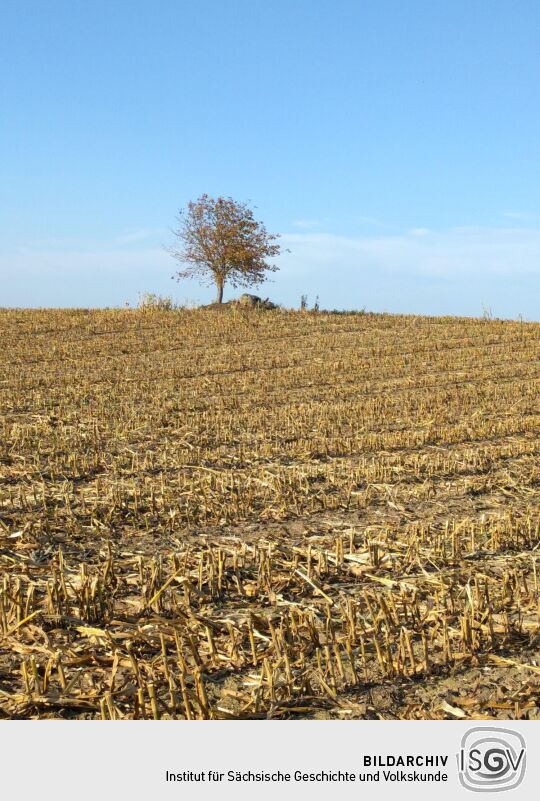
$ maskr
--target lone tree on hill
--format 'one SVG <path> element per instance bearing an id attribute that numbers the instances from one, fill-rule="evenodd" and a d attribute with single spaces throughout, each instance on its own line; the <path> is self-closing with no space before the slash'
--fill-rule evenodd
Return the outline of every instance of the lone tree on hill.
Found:
<path id="1" fill-rule="evenodd" d="M 168 249 L 170 254 L 185 267 L 172 276 L 180 280 L 186 278 L 199 278 L 202 283 L 215 283 L 217 290 L 217 302 L 222 304 L 224 287 L 226 280 L 234 287 L 245 287 L 256 286 L 264 281 L 265 273 L 277 271 L 278 267 L 266 261 L 280 254 L 281 248 L 275 242 L 279 235 L 269 234 L 263 224 L 254 219 L 253 212 L 246 204 L 237 202 L 230 198 L 219 197 L 215 199 L 205 194 L 194 201 L 189 202 L 186 209 L 180 211 L 178 217 L 178 228 L 173 231 L 179 245 Z"/>

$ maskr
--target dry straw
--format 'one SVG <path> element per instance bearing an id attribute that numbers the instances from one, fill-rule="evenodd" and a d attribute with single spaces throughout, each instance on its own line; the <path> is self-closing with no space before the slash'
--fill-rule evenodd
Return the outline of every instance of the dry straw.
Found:
<path id="1" fill-rule="evenodd" d="M 274 312 L 234 314 L 153 309 L 148 311 L 1 311 L 0 324 L 4 355 L 0 372 L 0 715 L 13 718 L 194 719 L 325 717 L 519 719 L 537 717 L 539 607 L 538 568 L 540 477 L 540 325 L 497 321 Z"/>

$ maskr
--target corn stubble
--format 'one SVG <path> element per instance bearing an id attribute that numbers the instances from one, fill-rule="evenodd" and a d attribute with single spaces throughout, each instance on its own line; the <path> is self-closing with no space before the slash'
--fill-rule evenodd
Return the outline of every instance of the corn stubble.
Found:
<path id="1" fill-rule="evenodd" d="M 0 320 L 4 357 L 0 370 L 0 715 L 7 718 L 200 719 L 327 717 L 335 718 L 532 719 L 540 715 L 538 547 L 540 540 L 540 325 L 471 319 L 296 313 L 104 311 L 1 311 Z"/>

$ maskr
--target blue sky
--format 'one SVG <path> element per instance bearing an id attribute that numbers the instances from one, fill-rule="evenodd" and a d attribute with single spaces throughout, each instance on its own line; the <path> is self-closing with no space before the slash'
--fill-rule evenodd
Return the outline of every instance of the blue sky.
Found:
<path id="1" fill-rule="evenodd" d="M 174 262 L 165 252 L 178 208 L 204 192 L 252 202 L 270 230 L 280 232 L 290 252 L 280 259 L 281 270 L 260 292 L 293 307 L 304 292 L 324 306 L 420 313 L 480 315 L 485 305 L 498 316 L 540 319 L 540 47 L 540 4 L 534 0 L 409 0 L 325 0 L 129 1 L 3 0 L 0 37 L 0 304 L 16 306 L 81 306 L 134 304 L 144 290 L 207 302 L 213 291 L 192 283 L 173 283 Z"/>

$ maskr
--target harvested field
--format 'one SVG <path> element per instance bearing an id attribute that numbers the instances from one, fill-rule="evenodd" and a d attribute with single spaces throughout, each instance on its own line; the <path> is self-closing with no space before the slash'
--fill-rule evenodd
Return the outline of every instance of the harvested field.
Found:
<path id="1" fill-rule="evenodd" d="M 229 310 L 225 314 L 208 311 L 0 311 L 0 334 L 4 357 L 0 366 L 0 716 L 7 718 L 299 718 L 531 719 L 540 717 L 538 545 L 540 541 L 540 324 L 449 318 Z"/>

